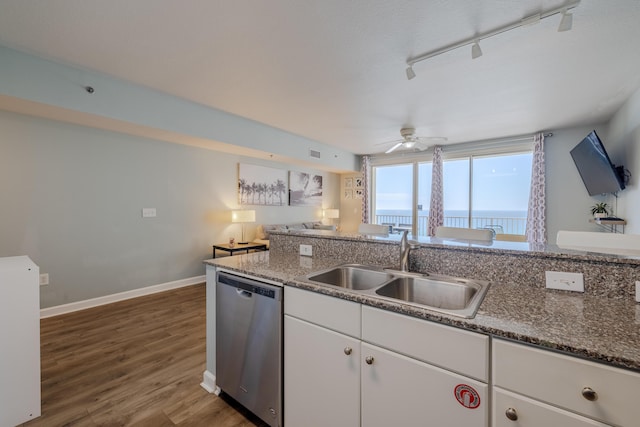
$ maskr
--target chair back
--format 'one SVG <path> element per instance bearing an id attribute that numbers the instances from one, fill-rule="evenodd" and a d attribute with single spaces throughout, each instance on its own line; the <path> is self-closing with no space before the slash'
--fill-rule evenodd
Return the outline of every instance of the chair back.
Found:
<path id="1" fill-rule="evenodd" d="M 475 229 L 439 226 L 436 230 L 435 237 L 444 239 L 448 238 L 491 242 L 493 239 L 493 230 L 489 229 Z"/>
<path id="2" fill-rule="evenodd" d="M 389 226 L 387 225 L 373 224 L 369 224 L 361 223 L 358 228 L 358 233 L 364 234 L 389 235 Z"/>

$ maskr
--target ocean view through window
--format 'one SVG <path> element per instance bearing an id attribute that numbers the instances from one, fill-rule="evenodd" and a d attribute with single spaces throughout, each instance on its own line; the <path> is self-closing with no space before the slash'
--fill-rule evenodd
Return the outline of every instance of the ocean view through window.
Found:
<path id="1" fill-rule="evenodd" d="M 532 152 L 479 156 L 459 156 L 454 159 L 446 159 L 443 164 L 444 206 L 444 226 L 453 227 L 481 229 L 492 229 L 497 239 L 509 240 L 509 236 L 519 238 L 525 235 L 528 199 L 530 187 Z M 404 229 L 414 229 L 417 236 L 426 236 L 429 213 L 429 206 L 431 186 L 431 162 L 413 162 L 399 165 L 384 165 L 374 167 L 373 210 L 375 223 L 389 225 L 391 232 L 398 232 Z"/>

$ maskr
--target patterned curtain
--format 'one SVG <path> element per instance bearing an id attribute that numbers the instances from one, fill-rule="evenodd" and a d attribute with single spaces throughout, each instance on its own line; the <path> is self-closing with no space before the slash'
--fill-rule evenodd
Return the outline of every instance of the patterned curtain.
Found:
<path id="1" fill-rule="evenodd" d="M 545 170 L 544 147 L 544 133 L 539 133 L 534 136 L 534 147 L 532 165 L 531 187 L 528 208 L 526 228 L 526 234 L 527 242 L 532 243 L 546 243 L 546 235 L 545 212 L 546 208 L 545 193 Z"/>
<path id="2" fill-rule="evenodd" d="M 361 169 L 363 179 L 362 184 L 363 189 L 362 208 L 362 218 L 361 216 L 362 223 L 366 224 L 370 223 L 370 199 L 371 201 L 370 192 L 370 179 L 371 175 L 370 156 L 362 156 L 362 160 Z"/>
<path id="3" fill-rule="evenodd" d="M 442 149 L 440 146 L 435 146 L 433 154 L 432 173 L 432 181 L 431 196 L 429 208 L 429 214 L 427 232 L 427 236 L 434 236 L 437 227 L 442 226 L 444 222 L 443 193 L 443 172 Z"/>

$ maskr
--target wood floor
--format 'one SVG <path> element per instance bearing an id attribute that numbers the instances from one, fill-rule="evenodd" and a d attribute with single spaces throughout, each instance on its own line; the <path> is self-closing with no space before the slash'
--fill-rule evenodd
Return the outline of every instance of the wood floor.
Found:
<path id="1" fill-rule="evenodd" d="M 208 393 L 199 386 L 205 367 L 205 284 L 200 284 L 41 320 L 42 416 L 27 423 L 23 426 L 147 426 L 151 427 L 174 426 L 263 426 L 261 422 L 229 397 L 219 397 Z"/>

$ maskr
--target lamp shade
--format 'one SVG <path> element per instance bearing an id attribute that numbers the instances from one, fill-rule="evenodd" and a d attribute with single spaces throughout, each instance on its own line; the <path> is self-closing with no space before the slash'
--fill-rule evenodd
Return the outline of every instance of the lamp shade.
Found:
<path id="1" fill-rule="evenodd" d="M 340 218 L 339 217 L 339 209 L 325 209 L 324 212 L 324 217 L 330 219 Z"/>
<path id="2" fill-rule="evenodd" d="M 233 210 L 232 213 L 232 223 L 246 223 L 255 222 L 255 210 Z"/>

